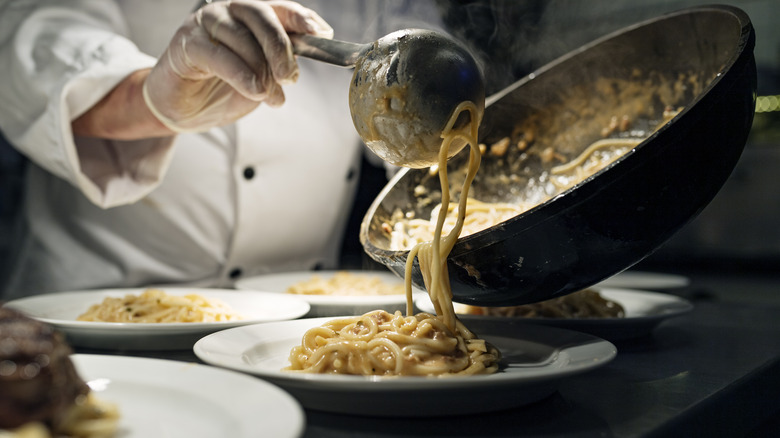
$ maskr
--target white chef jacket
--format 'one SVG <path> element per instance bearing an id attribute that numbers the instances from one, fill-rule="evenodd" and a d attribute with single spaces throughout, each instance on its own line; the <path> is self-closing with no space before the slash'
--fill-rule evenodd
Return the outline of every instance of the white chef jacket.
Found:
<path id="1" fill-rule="evenodd" d="M 91 107 L 132 71 L 152 66 L 197 0 L 72 0 L 32 1 L 0 1 L 0 63 L 6 71 L 0 84 L 0 128 L 12 145 L 32 160 L 26 180 L 24 203 L 25 229 L 19 234 L 12 273 L 3 295 L 5 299 L 54 291 L 170 284 L 228 287 L 235 279 L 276 271 L 335 267 L 357 180 L 362 147 L 350 119 L 347 96 L 351 70 L 299 58 L 300 74 L 298 83 L 285 87 L 286 103 L 280 108 L 262 106 L 235 124 L 200 134 L 182 134 L 174 138 L 131 141 L 73 138 L 70 122 Z M 336 38 L 363 42 L 372 22 L 361 15 L 382 13 L 375 5 L 350 2 L 348 8 L 332 0 L 312 5 L 336 30 Z"/>

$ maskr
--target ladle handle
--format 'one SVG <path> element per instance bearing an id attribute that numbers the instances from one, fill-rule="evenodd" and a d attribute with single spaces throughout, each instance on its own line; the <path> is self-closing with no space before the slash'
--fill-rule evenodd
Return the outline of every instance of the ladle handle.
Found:
<path id="1" fill-rule="evenodd" d="M 343 67 L 353 67 L 362 51 L 368 48 L 370 45 L 335 40 L 300 34 L 291 34 L 290 37 L 293 47 L 294 54 L 316 60 Z M 213 0 L 200 0 L 193 12 L 213 2 Z"/>
<path id="2" fill-rule="evenodd" d="M 369 45 L 322 38 L 309 35 L 297 34 L 291 34 L 290 38 L 293 45 L 293 50 L 296 55 L 344 67 L 353 67 L 361 53 L 369 47 Z"/>

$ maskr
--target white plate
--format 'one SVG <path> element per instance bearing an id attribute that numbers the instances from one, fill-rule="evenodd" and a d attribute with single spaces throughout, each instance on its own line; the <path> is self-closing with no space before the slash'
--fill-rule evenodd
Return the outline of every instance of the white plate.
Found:
<path id="1" fill-rule="evenodd" d="M 629 270 L 622 272 L 604 280 L 596 285 L 597 287 L 614 288 L 624 288 L 646 290 L 651 290 L 670 289 L 687 287 L 690 283 L 690 279 L 684 276 L 661 273 L 634 271 Z"/>
<path id="2" fill-rule="evenodd" d="M 252 438 L 259 436 L 290 438 L 302 436 L 305 425 L 305 416 L 301 406 L 289 394 L 264 381 L 231 371 L 191 363 L 154 359 L 117 356 L 75 354 L 71 356 L 80 376 L 92 387 L 96 397 L 104 401 L 116 404 L 120 412 L 119 437 L 126 438 L 166 437 L 171 438 L 211 438 L 215 437 Z"/>
<path id="3" fill-rule="evenodd" d="M 604 298 L 614 301 L 622 305 L 625 311 L 625 316 L 621 318 L 538 318 L 504 317 L 473 315 L 459 315 L 460 319 L 468 324 L 469 322 L 482 319 L 495 320 L 515 320 L 582 331 L 597 336 L 613 341 L 639 337 L 648 334 L 659 324 L 666 319 L 686 313 L 692 310 L 693 306 L 689 301 L 672 295 L 654 292 L 623 289 L 593 288 L 600 292 Z M 415 305 L 420 311 L 430 312 L 434 311 L 429 297 L 418 297 L 415 301 Z"/>
<path id="4" fill-rule="evenodd" d="M 470 414 L 521 406 L 544 398 L 555 392 L 561 379 L 604 365 L 616 356 L 616 347 L 607 341 L 579 332 L 527 324 L 494 324 L 490 322 L 468 325 L 479 335 L 497 347 L 502 352 L 501 369 L 496 374 L 445 378 L 409 377 L 373 377 L 313 374 L 285 372 L 280 369 L 289 365 L 288 356 L 293 347 L 300 344 L 304 332 L 333 318 L 328 317 L 239 327 L 208 335 L 195 344 L 194 351 L 199 358 L 208 363 L 256 375 L 278 385 L 295 396 L 304 407 L 316 410 L 363 415 L 386 416 L 417 416 Z"/>
<path id="5" fill-rule="evenodd" d="M 214 289 L 180 288 L 159 288 L 169 295 L 197 294 L 209 298 L 217 298 L 245 316 L 245 320 L 222 322 L 188 323 L 114 323 L 77 321 L 76 318 L 94 304 L 99 304 L 107 297 L 123 297 L 128 294 L 140 295 L 145 289 L 114 289 L 57 293 L 27 297 L 9 302 L 5 305 L 22 311 L 31 317 L 52 325 L 64 332 L 70 344 L 75 347 L 120 350 L 190 349 L 201 336 L 223 329 L 262 322 L 286 320 L 301 317 L 309 311 L 310 305 L 297 297 L 268 293 Z"/>
<path id="6" fill-rule="evenodd" d="M 405 312 L 406 308 L 406 294 L 369 296 L 301 295 L 295 295 L 309 303 L 312 307 L 307 317 L 316 317 L 350 315 L 361 315 L 370 311 L 381 309 L 391 313 L 397 310 Z M 239 280 L 235 284 L 236 289 L 272 292 L 286 294 L 286 290 L 292 285 L 300 282 L 309 280 L 316 276 L 326 280 L 332 277 L 337 271 L 300 271 L 251 277 Z M 382 271 L 358 271 L 345 271 L 359 277 L 375 277 L 388 284 L 405 284 L 402 279 L 390 272 Z M 414 288 L 413 293 L 417 294 L 426 292 Z"/>

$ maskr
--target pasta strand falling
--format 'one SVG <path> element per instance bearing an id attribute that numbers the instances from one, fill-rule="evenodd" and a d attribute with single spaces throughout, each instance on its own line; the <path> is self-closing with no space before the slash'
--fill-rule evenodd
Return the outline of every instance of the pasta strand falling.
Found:
<path id="1" fill-rule="evenodd" d="M 399 311 L 391 314 L 380 309 L 360 316 L 330 321 L 305 333 L 300 345 L 293 348 L 289 356 L 290 365 L 284 370 L 302 372 L 390 376 L 449 376 L 493 373 L 497 371 L 500 352 L 468 330 L 457 318 L 454 311 L 446 261 L 463 227 L 469 188 L 479 167 L 481 155 L 476 140 L 481 115 L 473 102 L 463 102 L 456 108 L 442 134 L 443 141 L 439 154 L 439 173 L 443 199 L 449 200 L 449 184 L 446 167 L 449 148 L 453 141 L 461 139 L 470 145 L 469 167 L 464 181 L 456 220 L 446 235 L 442 237 L 448 210 L 447 202 L 441 207 L 432 239 L 417 245 L 410 251 L 405 268 L 405 286 L 407 301 L 406 317 Z M 436 314 L 425 313 L 413 314 L 411 271 L 415 256 L 418 260 L 426 287 L 435 307 Z M 452 127 L 462 111 L 468 111 L 471 123 L 459 130 Z"/>

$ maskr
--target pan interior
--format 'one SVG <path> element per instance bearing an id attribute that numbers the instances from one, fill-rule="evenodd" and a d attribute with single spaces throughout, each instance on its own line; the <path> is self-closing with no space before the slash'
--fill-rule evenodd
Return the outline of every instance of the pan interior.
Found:
<path id="1" fill-rule="evenodd" d="M 596 178 L 609 178 L 609 169 L 627 160 L 639 148 L 653 145 L 646 141 L 657 130 L 679 118 L 723 73 L 735 55 L 741 31 L 740 24 L 726 13 L 683 14 L 624 31 L 619 35 L 599 40 L 519 81 L 500 93 L 500 97 L 488 106 L 480 131 L 484 159 L 469 195 L 483 202 L 511 203 L 519 206 L 524 215 L 544 207 L 557 197 L 564 196 Z M 438 175 L 426 169 L 403 170 L 380 196 L 381 203 L 369 212 L 368 238 L 372 246 L 387 251 L 410 249 L 392 247 L 388 230 L 398 221 L 413 218 L 430 218 L 432 209 L 442 201 Z M 457 199 L 469 154 L 464 150 L 448 163 L 452 200 Z M 594 164 L 590 169 L 572 165 L 584 158 Z"/>

